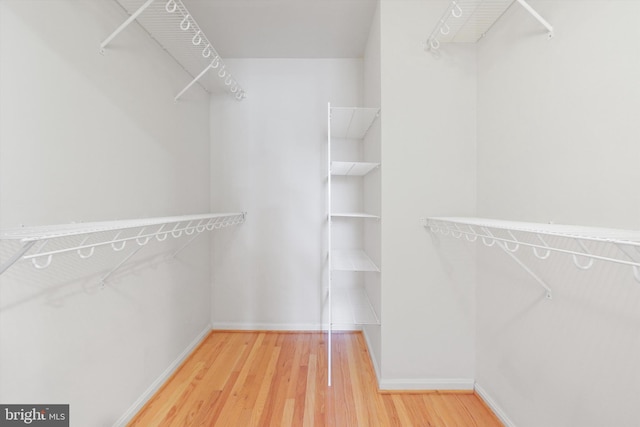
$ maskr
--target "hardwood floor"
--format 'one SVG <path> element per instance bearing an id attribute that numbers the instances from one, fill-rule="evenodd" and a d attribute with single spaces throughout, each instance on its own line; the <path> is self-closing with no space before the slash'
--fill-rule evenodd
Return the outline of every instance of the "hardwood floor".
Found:
<path id="1" fill-rule="evenodd" d="M 327 387 L 326 333 L 240 332 L 213 331 L 128 425 L 130 426 L 210 426 L 233 427 L 264 426 L 303 426 L 368 427 L 372 426 L 425 427 L 494 427 L 503 426 L 478 397 L 472 393 L 406 392 L 378 392 L 375 376 L 361 333 L 340 333 L 333 336 L 333 387 Z"/>

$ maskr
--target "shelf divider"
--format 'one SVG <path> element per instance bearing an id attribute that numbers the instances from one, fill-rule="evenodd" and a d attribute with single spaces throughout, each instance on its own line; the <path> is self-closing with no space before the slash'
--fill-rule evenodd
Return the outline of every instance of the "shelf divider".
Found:
<path id="1" fill-rule="evenodd" d="M 380 219 L 380 216 L 370 214 L 362 212 L 345 212 L 343 213 L 332 213 L 331 215 L 332 217 L 349 218 L 354 218 L 375 219 Z"/>
<path id="2" fill-rule="evenodd" d="M 380 163 L 362 162 L 354 162 L 336 161 L 332 161 L 331 164 L 331 174 L 335 176 L 364 176 L 366 175 L 380 166 Z"/>
<path id="3" fill-rule="evenodd" d="M 334 271 L 375 272 L 380 272 L 379 268 L 363 250 L 356 249 L 342 250 L 334 249 L 332 252 L 332 268 Z"/>
<path id="4" fill-rule="evenodd" d="M 365 290 L 361 287 L 354 287 L 352 288 L 342 288 L 334 289 L 334 311 L 333 324 L 338 326 L 350 324 L 357 325 L 368 325 L 366 324 L 380 325 L 379 317 L 374 308 Z"/>

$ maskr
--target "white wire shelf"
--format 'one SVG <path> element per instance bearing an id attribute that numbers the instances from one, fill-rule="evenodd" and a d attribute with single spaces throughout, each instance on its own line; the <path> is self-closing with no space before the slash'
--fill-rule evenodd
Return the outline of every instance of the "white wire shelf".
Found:
<path id="1" fill-rule="evenodd" d="M 640 246 L 640 230 L 630 230 L 590 227 L 583 226 L 537 223 L 520 222 L 470 217 L 434 217 L 430 218 L 426 218 L 426 225 L 429 226 L 448 223 L 455 228 L 455 224 L 473 227 L 480 227 L 540 234 L 552 235 L 571 238 L 600 241 L 604 242 L 629 244 Z"/>
<path id="2" fill-rule="evenodd" d="M 353 218 L 375 219 L 380 219 L 380 216 L 370 214 L 362 212 L 343 212 L 341 213 L 331 213 L 331 217 Z"/>
<path id="3" fill-rule="evenodd" d="M 344 107 L 331 107 L 330 111 L 331 137 L 335 138 L 356 139 L 362 139 L 380 113 L 380 108 Z"/>
<path id="4" fill-rule="evenodd" d="M 452 0 L 428 37 L 426 44 L 426 50 L 436 51 L 440 47 L 440 43 L 474 43 L 483 37 L 513 3 L 518 3 L 524 8 L 547 29 L 550 38 L 553 34 L 553 27 L 524 0 Z"/>
<path id="5" fill-rule="evenodd" d="M 380 325 L 379 317 L 373 307 L 367 294 L 363 287 L 355 287 L 351 288 L 341 288 L 333 289 L 332 294 L 332 325 L 358 325 L 373 324 Z"/>
<path id="6" fill-rule="evenodd" d="M 583 270 L 589 270 L 596 260 L 617 263 L 632 267 L 634 278 L 640 282 L 640 231 L 553 224 L 519 222 L 467 217 L 433 217 L 423 219 L 423 225 L 429 228 L 431 232 L 462 238 L 474 243 L 479 237 L 485 246 L 496 245 L 522 266 L 547 292 L 547 297 L 551 299 L 551 291 L 547 284 L 528 268 L 515 254 L 521 246 L 531 248 L 537 258 L 543 260 L 548 258 L 552 252 L 556 252 L 571 255 L 575 266 Z"/>
<path id="7" fill-rule="evenodd" d="M 332 270 L 338 271 L 371 272 L 378 272 L 380 271 L 378 267 L 364 251 L 360 250 L 332 250 Z"/>
<path id="8" fill-rule="evenodd" d="M 192 78 L 191 82 L 180 92 L 175 96 L 177 101 L 191 86 L 197 82 L 206 90 L 211 93 L 215 92 L 216 87 L 209 81 L 201 79 L 210 69 L 220 78 L 218 88 L 222 88 L 237 99 L 241 100 L 247 95 L 227 68 L 222 59 L 181 0 L 116 0 L 130 16 L 127 20 L 102 42 L 100 47 L 103 54 L 105 49 L 117 35 L 135 20 L 139 23 L 156 42 L 179 63 L 182 67 Z"/>
<path id="9" fill-rule="evenodd" d="M 122 251 L 128 242 L 135 243 L 133 252 L 125 258 L 125 261 L 153 239 L 163 241 L 169 237 L 178 238 L 184 235 L 191 237 L 186 244 L 173 254 L 174 256 L 189 245 L 202 232 L 244 223 L 247 213 L 217 213 L 213 214 L 190 215 L 142 219 L 68 224 L 45 226 L 25 227 L 0 230 L 0 240 L 9 240 L 18 241 L 23 245 L 13 256 L 0 265 L 0 275 L 19 260 L 30 260 L 35 268 L 44 269 L 50 265 L 54 255 L 72 252 L 76 252 L 80 258 L 87 259 L 94 255 L 96 247 L 111 246 L 114 251 Z M 52 241 L 58 242 L 55 249 L 48 249 L 47 244 Z M 119 267 L 122 263 L 104 277 L 102 282 Z"/>
<path id="10" fill-rule="evenodd" d="M 331 174 L 338 176 L 364 176 L 366 175 L 380 166 L 380 163 L 362 162 L 354 162 L 332 161 L 331 164 Z"/>

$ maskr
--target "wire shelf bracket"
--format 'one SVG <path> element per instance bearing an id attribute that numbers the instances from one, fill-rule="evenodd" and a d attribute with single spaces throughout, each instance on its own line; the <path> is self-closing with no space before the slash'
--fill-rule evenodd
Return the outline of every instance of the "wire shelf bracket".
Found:
<path id="1" fill-rule="evenodd" d="M 155 0 L 148 0 L 141 6 L 122 23 L 117 29 L 100 44 L 100 52 L 104 55 L 106 46 L 126 28 L 134 21 L 136 20 L 138 16 L 148 8 Z"/>
<path id="2" fill-rule="evenodd" d="M 10 268 L 14 264 L 22 258 L 24 254 L 30 250 L 32 246 L 37 242 L 35 241 L 26 241 L 23 245 L 15 254 L 0 266 L 0 275 Z"/>
<path id="3" fill-rule="evenodd" d="M 496 242 L 497 245 L 510 257 L 528 273 L 535 281 L 539 283 L 542 288 L 545 289 L 546 293 L 545 295 L 547 299 L 552 299 L 552 293 L 550 288 L 547 283 L 543 280 L 537 275 L 523 262 L 513 253 L 506 247 L 505 243 L 501 242 Z"/>
<path id="4" fill-rule="evenodd" d="M 217 69 L 217 76 L 226 92 L 230 94 L 240 101 L 246 97 L 246 93 L 226 67 L 222 59 L 181 0 L 147 0 L 140 5 L 140 0 L 115 0 L 130 16 L 111 34 L 100 43 L 100 52 L 104 54 L 108 45 L 133 22 L 137 21 L 158 44 L 193 78 L 175 97 L 176 101 L 197 82 L 209 93 L 213 92 L 211 85 L 205 83 L 202 78 L 208 71 Z"/>
<path id="5" fill-rule="evenodd" d="M 101 277 L 99 281 L 100 287 L 103 289 L 108 278 L 138 252 L 142 249 L 142 246 L 140 246 L 135 249 L 128 255 L 119 263 L 107 273 Z"/>

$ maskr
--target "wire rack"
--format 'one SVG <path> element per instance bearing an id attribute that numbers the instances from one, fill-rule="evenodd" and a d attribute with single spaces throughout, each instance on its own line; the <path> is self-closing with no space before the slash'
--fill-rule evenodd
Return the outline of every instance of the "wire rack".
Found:
<path id="1" fill-rule="evenodd" d="M 178 238 L 184 236 L 189 237 L 183 246 L 175 252 L 174 256 L 185 248 L 202 232 L 244 223 L 246 213 L 218 213 L 216 214 L 190 215 L 181 216 L 71 224 L 17 228 L 0 230 L 0 240 L 20 241 L 21 246 L 11 257 L 0 264 L 0 275 L 18 261 L 30 261 L 36 269 L 44 269 L 50 266 L 55 255 L 76 252 L 79 258 L 86 259 L 93 256 L 97 247 L 109 246 L 116 252 L 123 251 L 129 243 L 135 248 L 115 268 L 102 278 L 102 283 L 128 259 L 153 240 L 161 242 L 169 237 Z"/>
<path id="2" fill-rule="evenodd" d="M 546 27 L 551 37 L 553 29 L 525 0 L 452 0 L 428 37 L 425 45 L 427 50 L 435 51 L 440 47 L 440 43 L 474 43 L 483 37 L 512 4 L 516 2 L 520 4 L 542 24 Z"/>
<path id="3" fill-rule="evenodd" d="M 363 272 L 367 271 L 372 272 L 378 272 L 380 271 L 377 265 L 372 260 L 363 250 L 353 249 L 334 249 L 331 254 L 333 261 L 332 270 L 337 271 L 359 271 Z"/>
<path id="4" fill-rule="evenodd" d="M 640 231 L 553 224 L 519 222 L 467 217 L 434 217 L 423 219 L 423 223 L 431 232 L 456 238 L 464 238 L 470 242 L 480 241 L 486 246 L 496 246 L 501 249 L 529 273 L 546 291 L 547 298 L 551 299 L 551 288 L 515 255 L 521 247 L 531 248 L 536 258 L 546 260 L 552 252 L 570 254 L 576 267 L 582 270 L 588 270 L 593 266 L 595 261 L 611 262 L 632 267 L 634 278 L 640 283 Z"/>
<path id="5" fill-rule="evenodd" d="M 135 19 L 160 46 L 172 56 L 193 79 L 176 97 L 176 100 L 193 85 L 197 82 L 206 90 L 211 93 L 223 90 L 241 100 L 247 95 L 226 66 L 222 59 L 181 0 L 116 0 L 130 16 L 127 20 L 106 39 L 101 43 L 102 52 L 114 38 Z M 214 72 L 219 79 L 210 80 L 201 78 L 209 71 Z M 212 82 L 218 81 L 217 85 Z"/>
<path id="6" fill-rule="evenodd" d="M 332 299 L 333 306 L 332 323 L 337 326 L 334 330 L 340 330 L 340 326 L 350 325 L 380 324 L 380 320 L 365 289 L 359 286 L 351 288 L 339 288 L 333 290 Z"/>

